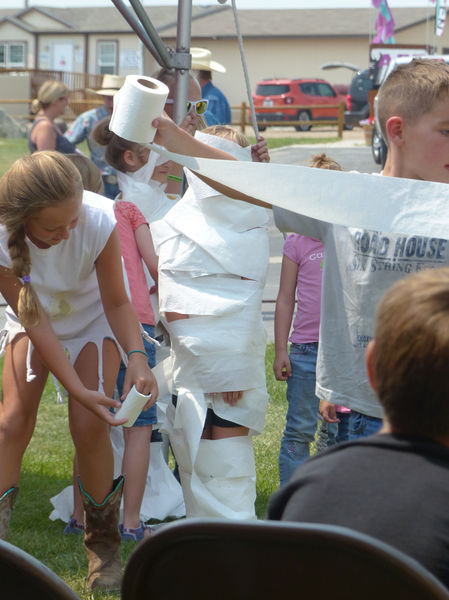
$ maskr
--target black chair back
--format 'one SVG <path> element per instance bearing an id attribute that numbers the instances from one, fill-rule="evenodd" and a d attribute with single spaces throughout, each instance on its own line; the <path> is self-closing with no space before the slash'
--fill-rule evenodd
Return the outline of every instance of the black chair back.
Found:
<path id="1" fill-rule="evenodd" d="M 139 544 L 126 565 L 121 596 L 122 600 L 171 599 L 190 598 L 197 600 L 276 600 L 280 598 L 296 598 L 310 600 L 449 600 L 449 591 L 431 574 L 414 560 L 384 543 L 367 536 L 342 527 L 311 524 L 268 522 L 234 522 L 219 520 L 187 519 L 162 526 L 156 533 Z"/>
<path id="2" fill-rule="evenodd" d="M 34 557 L 17 547 L 3 540 L 0 540 L 0 600 L 79 600 L 79 596 L 57 575 Z"/>

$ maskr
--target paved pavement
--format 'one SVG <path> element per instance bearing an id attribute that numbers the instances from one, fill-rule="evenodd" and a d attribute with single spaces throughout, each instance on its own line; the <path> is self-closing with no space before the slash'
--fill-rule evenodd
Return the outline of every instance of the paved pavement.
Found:
<path id="1" fill-rule="evenodd" d="M 379 166 L 375 164 L 371 156 L 371 149 L 365 145 L 362 129 L 357 129 L 352 131 L 345 131 L 342 140 L 321 145 L 316 144 L 306 145 L 294 145 L 273 150 L 270 154 L 272 162 L 287 164 L 307 165 L 312 155 L 325 152 L 340 163 L 345 170 L 357 170 L 361 172 L 379 172 Z M 268 341 L 274 341 L 274 318 L 275 300 L 277 295 L 280 276 L 282 257 L 282 252 L 284 237 L 275 226 L 271 213 L 268 230 L 270 246 L 270 260 L 264 292 L 262 310 L 264 322 L 268 336 Z M 285 137 L 286 133 L 284 128 L 272 128 L 263 133 L 265 137 Z M 4 301 L 0 294 L 0 325 L 4 322 Z M 305 134 L 296 134 L 289 131 L 287 135 L 307 136 L 322 135 L 322 133 L 312 131 Z"/>

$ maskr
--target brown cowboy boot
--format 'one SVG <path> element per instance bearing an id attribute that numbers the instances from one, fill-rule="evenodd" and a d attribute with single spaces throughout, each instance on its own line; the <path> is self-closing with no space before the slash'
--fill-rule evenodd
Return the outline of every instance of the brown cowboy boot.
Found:
<path id="1" fill-rule="evenodd" d="M 113 487 L 112 491 L 101 504 L 95 503 L 82 486 L 80 479 L 78 481 L 81 492 L 85 513 L 85 528 L 84 543 L 86 548 L 88 560 L 88 573 L 87 584 L 90 589 L 98 588 L 108 590 L 115 590 L 120 589 L 122 574 L 121 559 L 119 550 L 121 538 L 119 530 L 119 513 L 124 481 L 124 477 L 122 476 L 113 481 Z"/>
<path id="2" fill-rule="evenodd" d="M 0 539 L 6 540 L 12 511 L 13 509 L 14 502 L 18 492 L 18 487 L 12 487 L 4 493 L 0 498 Z"/>

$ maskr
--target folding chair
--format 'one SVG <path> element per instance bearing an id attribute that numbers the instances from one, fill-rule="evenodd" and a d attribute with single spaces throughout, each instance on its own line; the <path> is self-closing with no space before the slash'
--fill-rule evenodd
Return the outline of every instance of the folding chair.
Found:
<path id="1" fill-rule="evenodd" d="M 69 588 L 61 578 L 34 557 L 17 547 L 3 540 L 0 540 L 0 599 L 5 600 L 79 600 L 79 596 Z"/>
<path id="2" fill-rule="evenodd" d="M 413 559 L 382 542 L 346 528 L 326 525 L 261 521 L 255 522 L 239 522 L 219 520 L 189 519 L 165 525 L 140 544 L 131 556 L 125 570 L 121 596 L 122 600 L 142 600 L 149 598 L 169 600 L 183 598 L 193 598 L 197 600 L 272 600 L 285 597 L 319 600 L 449 600 L 449 591 L 430 573 Z"/>

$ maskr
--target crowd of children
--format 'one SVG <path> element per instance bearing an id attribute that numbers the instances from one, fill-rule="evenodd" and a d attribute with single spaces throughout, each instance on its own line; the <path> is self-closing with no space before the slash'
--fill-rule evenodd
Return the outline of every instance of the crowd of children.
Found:
<path id="1" fill-rule="evenodd" d="M 255 519 L 255 467 L 251 436 L 262 431 L 268 399 L 265 382 L 265 331 L 261 316 L 261 302 L 269 254 L 266 209 L 223 196 L 192 172 L 186 171 L 187 192 L 180 190 L 181 168 L 142 144 L 122 138 L 109 129 L 110 117 L 97 124 L 92 137 L 105 148 L 105 160 L 116 172 L 120 193 L 113 201 L 102 197 L 102 176 L 87 157 L 45 150 L 16 161 L 0 181 L 0 291 L 8 303 L 0 350 L 4 356 L 0 413 L 0 538 L 5 539 L 19 484 L 22 458 L 33 433 L 39 402 L 49 371 L 67 389 L 70 430 L 75 445 L 73 514 L 65 532 L 84 532 L 90 588 L 117 589 L 121 580 L 120 538 L 139 541 L 151 533 L 139 516 L 149 465 L 152 426 L 156 423 L 157 382 L 151 370 L 155 365 L 154 328 L 158 320 L 171 339 L 171 355 L 160 372 L 169 373 L 170 401 L 161 407 L 165 415 L 161 428 L 168 433 L 178 467 L 188 516 Z M 279 455 L 280 484 L 285 485 L 308 455 L 316 433 L 319 406 L 328 425 L 329 443 L 374 433 L 381 427 L 383 414 L 365 374 L 364 352 L 373 334 L 375 309 L 383 293 L 409 270 L 378 268 L 379 261 L 402 260 L 396 253 L 400 236 L 392 232 L 371 232 L 318 220 L 273 206 L 274 219 L 279 229 L 295 233 L 286 238 L 275 318 L 275 377 L 287 383 L 288 412 Z M 389 156 L 382 175 L 449 183 L 449 67 L 444 63 L 416 60 L 395 69 L 379 92 L 379 113 Z M 187 117 L 179 127 L 165 114 L 155 120 L 156 142 L 170 151 L 197 157 L 241 161 L 269 161 L 267 146 L 262 137 L 252 148 L 245 137 L 226 125 L 195 132 L 201 124 L 201 91 L 195 79 L 190 79 Z M 114 480 L 110 427 L 124 424 L 113 414 L 134 384 L 139 392 L 152 395 L 135 425 L 124 430 L 123 476 Z M 439 250 L 406 257 L 413 270 L 447 265 L 446 244 L 435 241 Z M 365 233 L 387 240 L 382 258 L 372 244 L 363 249 L 358 242 Z M 163 69 L 156 75 L 169 86 L 167 113 L 173 108 L 174 73 Z M 339 164 L 323 155 L 314 158 L 313 167 L 340 171 Z M 151 286 L 157 287 L 156 315 L 149 297 Z M 124 498 L 123 521 L 118 522 L 122 493 Z M 292 327 L 296 296 L 298 309 Z M 121 401 L 113 400 L 115 388 Z"/>

